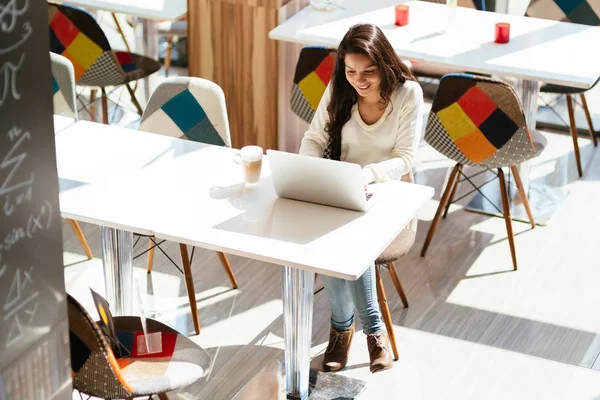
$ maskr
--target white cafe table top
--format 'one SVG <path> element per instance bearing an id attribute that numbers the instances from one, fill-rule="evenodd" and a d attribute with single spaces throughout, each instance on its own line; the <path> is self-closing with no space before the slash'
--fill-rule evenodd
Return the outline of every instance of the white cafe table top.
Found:
<path id="1" fill-rule="evenodd" d="M 62 216 L 137 232 L 143 229 L 162 238 L 281 265 L 287 265 L 324 274 L 355 280 L 413 217 L 421 205 L 433 195 L 433 188 L 396 181 L 373 185 L 372 189 L 379 198 L 369 213 L 362 213 L 279 198 L 273 188 L 268 160 L 264 157 L 262 178 L 258 189 L 244 189 L 241 167 L 232 160 L 236 150 L 93 123 L 80 122 L 57 135 L 57 153 L 59 177 L 61 181 L 60 203 Z"/>
<path id="2" fill-rule="evenodd" d="M 161 20 L 173 20 L 178 19 L 187 13 L 187 0 L 69 0 L 63 2 L 88 9 L 102 10 L 150 19 Z"/>
<path id="3" fill-rule="evenodd" d="M 61 132 L 63 130 L 74 124 L 76 122 L 74 118 L 54 114 L 53 116 L 54 130 L 55 133 Z"/>
<path id="4" fill-rule="evenodd" d="M 349 27 L 357 23 L 372 23 L 381 27 L 396 51 L 402 58 L 474 72 L 527 79 L 584 88 L 589 88 L 600 76 L 600 67 L 595 49 L 600 41 L 600 28 L 583 25 L 481 11 L 462 7 L 450 8 L 445 5 L 421 1 L 408 2 L 411 23 L 401 28 L 394 25 L 394 6 L 398 4 L 398 0 L 344 1 L 344 8 L 326 12 L 308 6 L 271 31 L 268 36 L 273 39 L 298 43 L 337 47 Z M 494 44 L 494 27 L 496 22 L 510 22 L 510 42 L 506 44 Z"/>

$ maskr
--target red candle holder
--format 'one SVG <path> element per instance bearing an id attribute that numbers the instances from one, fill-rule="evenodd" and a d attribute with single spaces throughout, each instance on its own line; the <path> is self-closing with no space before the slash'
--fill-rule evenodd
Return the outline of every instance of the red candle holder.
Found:
<path id="1" fill-rule="evenodd" d="M 404 26 L 409 24 L 409 7 L 406 5 L 397 5 L 395 8 L 395 25 L 400 26 Z"/>
<path id="2" fill-rule="evenodd" d="M 510 24 L 508 23 L 497 23 L 495 26 L 495 42 L 501 44 L 508 43 L 510 39 Z"/>

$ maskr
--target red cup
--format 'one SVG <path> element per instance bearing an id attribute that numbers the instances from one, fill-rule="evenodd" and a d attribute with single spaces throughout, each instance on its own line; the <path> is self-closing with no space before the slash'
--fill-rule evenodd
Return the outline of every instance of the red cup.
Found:
<path id="1" fill-rule="evenodd" d="M 508 43 L 510 39 L 510 24 L 508 23 L 497 23 L 495 26 L 495 42 L 501 44 Z"/>
<path id="2" fill-rule="evenodd" d="M 409 7 L 406 5 L 397 5 L 395 8 L 395 25 L 400 26 L 404 26 L 409 24 Z"/>

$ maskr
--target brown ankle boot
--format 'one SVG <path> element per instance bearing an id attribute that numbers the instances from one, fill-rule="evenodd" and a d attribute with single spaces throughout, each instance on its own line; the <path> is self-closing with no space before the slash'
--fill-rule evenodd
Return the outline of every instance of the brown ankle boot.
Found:
<path id="1" fill-rule="evenodd" d="M 393 367 L 393 359 L 388 347 L 388 343 L 387 336 L 384 331 L 377 332 L 367 335 L 367 342 L 370 359 L 370 371 L 373 373 L 389 369 Z"/>
<path id="2" fill-rule="evenodd" d="M 338 331 L 332 326 L 330 332 L 329 343 L 324 355 L 323 366 L 325 372 L 334 372 L 340 370 L 346 366 L 348 359 L 349 351 L 354 332 L 354 323 L 349 330 L 343 331 Z"/>

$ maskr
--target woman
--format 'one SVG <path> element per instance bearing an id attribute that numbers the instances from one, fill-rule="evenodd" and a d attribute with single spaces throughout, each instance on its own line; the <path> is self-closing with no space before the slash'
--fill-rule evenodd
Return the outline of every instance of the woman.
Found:
<path id="1" fill-rule="evenodd" d="M 421 134 L 423 106 L 422 90 L 407 67 L 403 64 L 382 32 L 378 27 L 370 24 L 360 24 L 351 27 L 339 45 L 337 59 L 332 78 L 320 102 L 313 120 L 301 143 L 300 154 L 361 164 L 365 185 L 390 179 L 399 179 L 412 169 L 414 156 Z M 375 269 L 373 263 L 356 282 L 321 275 L 332 311 L 329 343 L 324 358 L 324 370 L 336 371 L 345 367 L 354 330 L 354 309 L 356 309 L 366 335 L 370 358 L 370 371 L 375 372 L 391 368 L 393 364 L 376 297 Z"/>

